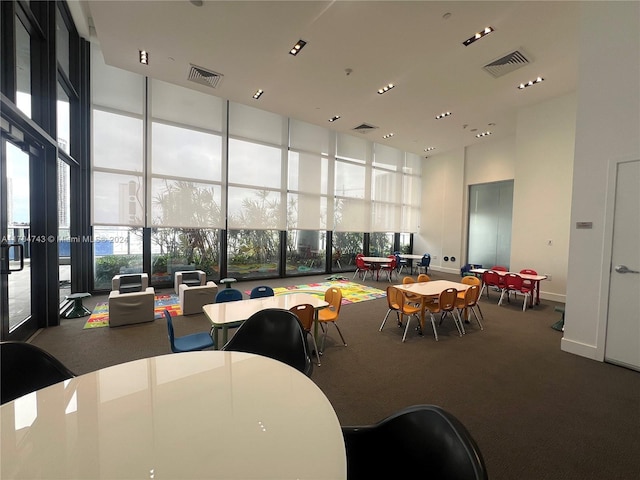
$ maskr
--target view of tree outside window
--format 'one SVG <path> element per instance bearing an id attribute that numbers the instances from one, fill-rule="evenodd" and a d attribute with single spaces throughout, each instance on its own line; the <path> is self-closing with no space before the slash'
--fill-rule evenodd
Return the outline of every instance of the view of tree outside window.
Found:
<path id="1" fill-rule="evenodd" d="M 369 252 L 370 256 L 385 257 L 393 253 L 394 251 L 394 233 L 387 233 L 375 232 L 370 234 L 369 248 Z"/>

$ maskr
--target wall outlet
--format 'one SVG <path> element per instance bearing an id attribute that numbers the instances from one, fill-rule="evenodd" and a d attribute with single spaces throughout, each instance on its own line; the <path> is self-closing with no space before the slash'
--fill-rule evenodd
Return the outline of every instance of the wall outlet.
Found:
<path id="1" fill-rule="evenodd" d="M 548 274 L 546 275 L 547 277 L 547 281 L 551 281 L 552 279 L 552 275 Z"/>

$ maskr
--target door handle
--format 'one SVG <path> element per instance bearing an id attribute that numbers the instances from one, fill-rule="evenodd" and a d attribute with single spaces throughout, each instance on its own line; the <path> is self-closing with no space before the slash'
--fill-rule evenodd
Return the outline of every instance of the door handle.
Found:
<path id="1" fill-rule="evenodd" d="M 21 244 L 10 244 L 3 241 L 0 245 L 0 274 L 10 274 L 14 272 L 23 270 L 24 266 L 24 246 Z M 9 265 L 9 248 L 17 248 L 19 253 L 20 267 L 16 269 L 11 269 Z"/>
<path id="2" fill-rule="evenodd" d="M 625 265 L 618 265 L 616 266 L 615 267 L 615 271 L 622 274 L 631 273 L 636 274 L 640 274 L 640 271 L 638 271 L 630 269 Z"/>

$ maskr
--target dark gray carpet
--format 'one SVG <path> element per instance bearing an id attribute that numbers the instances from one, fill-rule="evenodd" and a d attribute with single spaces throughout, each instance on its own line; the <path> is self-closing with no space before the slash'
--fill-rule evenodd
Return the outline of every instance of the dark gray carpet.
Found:
<path id="1" fill-rule="evenodd" d="M 562 333 L 550 327 L 561 317 L 554 309 L 557 303 L 543 300 L 535 309 L 522 313 L 520 302 L 497 307 L 498 295 L 493 291 L 489 300 L 483 297 L 480 304 L 485 317 L 483 332 L 473 323 L 467 326 L 467 336 L 459 337 L 450 318 L 439 329 L 440 341 L 436 343 L 429 327 L 422 338 L 411 327 L 404 345 L 394 317 L 389 319 L 382 333 L 377 330 L 387 309 L 386 298 L 343 306 L 338 323 L 349 345 L 343 347 L 334 328 L 331 324 L 321 367 L 315 367 L 312 378 L 328 397 L 343 425 L 372 423 L 406 406 L 425 403 L 439 405 L 455 415 L 465 424 L 482 449 L 491 479 L 640 479 L 640 373 L 562 352 L 559 347 Z M 41 331 L 32 342 L 49 351 L 78 374 L 139 358 L 170 353 L 165 321 L 126 327 L 82 330 L 86 318 L 62 320 L 62 325 Z M 175 318 L 177 335 L 208 330 L 209 324 L 203 315 Z M 325 280 L 324 276 L 244 282 L 236 284 L 243 292 L 259 284 L 284 286 Z M 430 272 L 432 279 L 458 280 L 456 276 Z M 384 289 L 389 283 L 366 280 L 365 284 Z M 402 451 L 390 451 L 389 455 L 402 462 Z M 86 304 L 90 307 L 101 298 L 93 297 Z"/>

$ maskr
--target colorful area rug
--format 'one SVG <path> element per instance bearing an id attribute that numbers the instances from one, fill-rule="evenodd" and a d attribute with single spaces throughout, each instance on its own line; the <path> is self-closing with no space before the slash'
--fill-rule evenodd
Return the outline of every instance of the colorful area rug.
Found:
<path id="1" fill-rule="evenodd" d="M 162 319 L 165 308 L 169 310 L 172 316 L 181 315 L 178 296 L 174 294 L 162 294 L 155 296 L 155 319 Z M 109 325 L 108 310 L 108 302 L 99 302 L 96 306 L 92 314 L 86 323 L 83 328 L 86 329 L 101 327 L 106 327 Z"/>
<path id="2" fill-rule="evenodd" d="M 330 287 L 337 287 L 341 289 L 343 296 L 342 305 L 350 304 L 385 297 L 387 292 L 375 288 L 344 280 L 338 281 L 329 281 L 318 283 L 305 284 L 286 287 L 275 287 L 274 291 L 276 295 L 283 295 L 295 293 L 308 293 L 322 298 L 326 290 Z M 244 293 L 249 294 L 250 290 Z"/>

